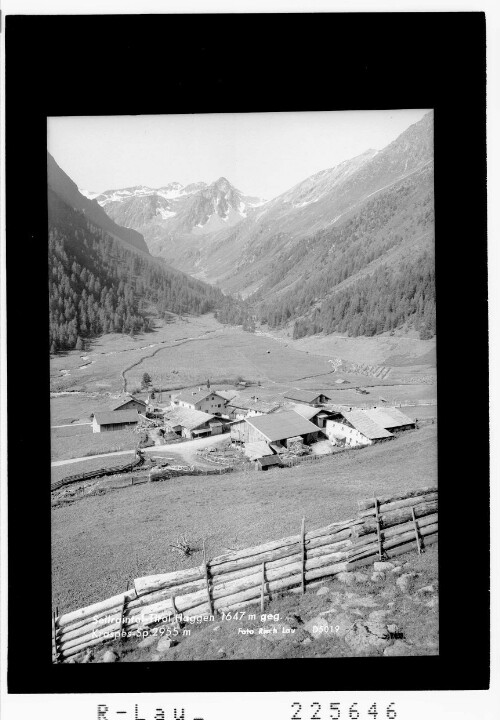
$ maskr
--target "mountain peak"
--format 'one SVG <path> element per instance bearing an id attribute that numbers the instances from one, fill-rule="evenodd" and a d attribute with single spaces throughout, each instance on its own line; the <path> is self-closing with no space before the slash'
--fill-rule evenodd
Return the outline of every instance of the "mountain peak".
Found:
<path id="1" fill-rule="evenodd" d="M 222 190 L 233 189 L 233 187 L 229 181 L 223 176 L 220 176 L 213 184 L 212 182 L 212 186 L 218 189 Z"/>

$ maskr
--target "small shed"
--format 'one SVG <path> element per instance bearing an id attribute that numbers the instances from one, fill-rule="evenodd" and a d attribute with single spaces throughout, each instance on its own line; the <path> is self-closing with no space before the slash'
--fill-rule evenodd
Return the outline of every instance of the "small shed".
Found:
<path id="1" fill-rule="evenodd" d="M 250 442 L 245 445 L 245 456 L 252 460 L 256 460 L 263 457 L 273 456 L 273 451 L 266 442 L 262 441 L 258 441 L 256 442 Z"/>
<path id="2" fill-rule="evenodd" d="M 258 458 L 255 462 L 255 466 L 257 471 L 266 471 L 270 468 L 275 467 L 283 467 L 281 460 L 278 455 L 269 456 Z"/>

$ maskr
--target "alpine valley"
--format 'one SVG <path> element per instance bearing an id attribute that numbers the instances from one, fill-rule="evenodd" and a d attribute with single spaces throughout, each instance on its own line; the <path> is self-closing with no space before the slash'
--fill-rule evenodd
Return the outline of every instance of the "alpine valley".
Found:
<path id="1" fill-rule="evenodd" d="M 271 329 L 293 324 L 295 338 L 318 332 L 346 332 L 353 335 L 373 335 L 403 327 L 415 327 L 425 339 L 435 335 L 433 151 L 433 115 L 431 111 L 382 150 L 367 150 L 358 156 L 315 174 L 270 201 L 246 196 L 223 177 L 210 184 L 198 182 L 185 186 L 173 181 L 157 189 L 141 186 L 85 194 L 120 226 L 142 233 L 150 253 L 189 275 L 221 287 L 227 298 L 217 316 L 224 322 L 242 322 L 242 317 L 267 323 Z M 244 300 L 243 305 L 229 301 L 232 295 Z"/>

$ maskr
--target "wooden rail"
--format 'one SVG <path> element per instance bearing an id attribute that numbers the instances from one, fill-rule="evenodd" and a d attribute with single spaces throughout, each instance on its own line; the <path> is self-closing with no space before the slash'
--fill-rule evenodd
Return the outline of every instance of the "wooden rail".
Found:
<path id="1" fill-rule="evenodd" d="M 131 463 L 124 465 L 100 469 L 83 473 L 76 474 L 62 479 L 51 484 L 51 492 L 57 490 L 66 485 L 81 481 L 103 477 L 109 475 L 117 474 L 131 471 L 141 466 L 144 462 L 144 458 L 141 454 L 136 460 Z"/>

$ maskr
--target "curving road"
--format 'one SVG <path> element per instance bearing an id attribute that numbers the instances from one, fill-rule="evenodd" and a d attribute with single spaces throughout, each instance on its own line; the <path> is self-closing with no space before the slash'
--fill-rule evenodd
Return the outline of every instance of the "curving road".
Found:
<path id="1" fill-rule="evenodd" d="M 197 450 L 215 445 L 230 437 L 228 433 L 193 440 L 189 440 L 182 443 L 174 444 L 157 445 L 142 449 L 146 453 L 154 453 L 152 454 L 164 453 L 179 456 L 179 462 L 183 462 L 190 465 L 202 465 L 197 454 Z M 135 449 L 88 456 L 57 461 L 52 462 L 50 466 L 55 467 L 102 458 L 124 455 L 131 455 L 135 454 Z"/>

